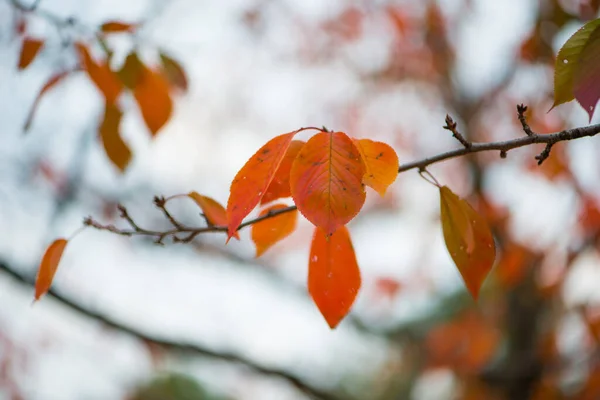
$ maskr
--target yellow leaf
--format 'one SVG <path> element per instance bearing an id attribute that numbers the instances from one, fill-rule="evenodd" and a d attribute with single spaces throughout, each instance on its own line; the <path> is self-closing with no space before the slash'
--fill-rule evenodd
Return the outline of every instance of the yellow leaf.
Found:
<path id="1" fill-rule="evenodd" d="M 275 244 L 291 234 L 295 230 L 297 221 L 297 210 L 293 210 L 263 220 L 252 225 L 251 232 L 251 237 L 256 246 L 256 257 L 261 256 L 267 250 Z M 276 204 L 265 209 L 260 213 L 259 217 L 265 216 L 272 212 L 289 207 L 284 204 Z"/>
<path id="2" fill-rule="evenodd" d="M 156 72 L 148 68 L 143 68 L 138 81 L 133 91 L 144 120 L 153 137 L 154 137 L 170 118 L 172 111 L 172 100 L 169 93 L 169 86 L 162 74 Z"/>
<path id="3" fill-rule="evenodd" d="M 398 157 L 394 149 L 385 143 L 375 141 L 368 139 L 353 139 L 354 144 L 359 151 L 365 166 L 365 173 L 363 177 L 363 183 L 376 191 L 383 197 L 387 189 L 395 180 L 398 174 L 399 162 Z"/>
<path id="4" fill-rule="evenodd" d="M 108 103 L 106 103 L 105 114 L 99 130 L 100 136 L 107 156 L 120 171 L 123 172 L 129 163 L 132 155 L 130 150 L 126 143 L 122 139 L 120 135 L 120 124 L 122 113 L 116 105 Z"/>

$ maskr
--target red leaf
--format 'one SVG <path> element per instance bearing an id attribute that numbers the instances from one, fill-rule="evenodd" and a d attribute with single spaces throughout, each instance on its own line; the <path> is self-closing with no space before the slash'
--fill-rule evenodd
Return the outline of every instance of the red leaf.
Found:
<path id="1" fill-rule="evenodd" d="M 321 132 L 313 136 L 302 148 L 298 154 L 292 166 L 290 176 L 290 186 L 293 199 L 300 212 L 314 225 L 323 228 L 328 234 L 332 234 L 339 227 L 350 221 L 361 209 L 366 197 L 362 181 L 365 170 L 359 152 L 349 137 L 344 132 Z"/>
<path id="2" fill-rule="evenodd" d="M 597 27 L 591 34 L 580 55 L 573 77 L 573 95 L 589 115 L 590 123 L 593 116 L 595 108 L 600 97 L 600 27 Z"/>
<path id="3" fill-rule="evenodd" d="M 163 76 L 159 73 L 147 68 L 143 68 L 138 81 L 134 89 L 134 96 L 137 102 L 145 122 L 152 135 L 155 136 L 158 132 L 166 123 L 169 119 L 171 115 L 173 106 L 169 91 L 169 87 Z"/>
<path id="4" fill-rule="evenodd" d="M 27 37 L 23 40 L 18 67 L 19 70 L 22 70 L 29 66 L 41 49 L 43 47 L 44 41 Z"/>
<path id="5" fill-rule="evenodd" d="M 118 21 L 109 21 L 101 24 L 100 30 L 105 33 L 133 32 L 137 28 L 137 24 L 126 23 Z"/>
<path id="6" fill-rule="evenodd" d="M 97 64 L 92 58 L 86 46 L 81 43 L 77 43 L 76 48 L 79 54 L 80 60 L 83 67 L 92 81 L 102 93 L 108 103 L 114 103 L 122 91 L 123 85 L 114 72 L 110 68 L 107 61 L 105 61 L 101 64 Z"/>
<path id="7" fill-rule="evenodd" d="M 227 217 L 225 208 L 221 204 L 215 200 L 207 196 L 200 195 L 199 193 L 193 191 L 188 193 L 188 197 L 195 201 L 197 205 L 201 208 L 205 217 L 209 224 L 216 226 L 227 226 Z M 236 231 L 233 236 L 239 240 L 239 236 Z"/>
<path id="8" fill-rule="evenodd" d="M 256 246 L 256 257 L 260 256 L 268 249 L 275 244 L 291 234 L 295 230 L 297 221 L 297 210 L 292 210 L 263 220 L 252 225 L 251 232 L 251 237 Z M 277 204 L 263 210 L 259 216 L 265 216 L 275 211 L 287 208 L 288 206 L 284 204 Z"/>
<path id="9" fill-rule="evenodd" d="M 120 133 L 120 124 L 122 113 L 116 105 L 106 102 L 104 118 L 99 129 L 100 136 L 107 156 L 120 171 L 123 172 L 129 163 L 132 155 L 130 150 L 126 143 L 122 139 Z"/>
<path id="10" fill-rule="evenodd" d="M 42 97 L 45 93 L 56 85 L 69 75 L 73 71 L 63 71 L 56 74 L 51 77 L 42 88 L 35 99 L 24 126 L 24 130 L 27 131 L 30 127 L 36 110 Z"/>
<path id="11" fill-rule="evenodd" d="M 239 171 L 232 182 L 227 206 L 228 234 L 228 240 L 232 237 L 243 220 L 256 206 L 260 201 L 273 179 L 287 151 L 294 136 L 298 132 L 294 131 L 289 133 L 277 136 L 269 141 L 254 154 Z"/>
<path id="12" fill-rule="evenodd" d="M 305 142 L 297 140 L 293 140 L 290 145 L 270 185 L 261 200 L 260 205 L 265 204 L 274 200 L 286 197 L 291 197 L 290 185 L 289 181 L 291 168 L 292 164 L 300 150 L 304 146 Z"/>
<path id="13" fill-rule="evenodd" d="M 455 195 L 448 187 L 442 186 L 440 190 L 441 218 L 444 238 L 448 250 L 473 298 L 477 300 L 481 285 L 490 271 L 495 261 L 495 243 L 490 229 L 486 221 L 464 200 Z"/>
<path id="14" fill-rule="evenodd" d="M 188 90 L 188 81 L 187 77 L 183 68 L 177 61 L 172 58 L 161 52 L 160 56 L 162 67 L 162 72 L 166 79 L 172 86 L 185 92 Z"/>
<path id="15" fill-rule="evenodd" d="M 35 285 L 35 299 L 36 301 L 48 291 L 51 285 L 61 258 L 68 241 L 62 238 L 54 241 L 47 249 L 42 259 L 38 272 Z"/>
<path id="16" fill-rule="evenodd" d="M 378 292 L 381 296 L 390 300 L 393 300 L 396 296 L 401 287 L 401 285 L 399 281 L 393 278 L 385 277 L 381 277 L 376 280 L 376 288 Z"/>
<path id="17" fill-rule="evenodd" d="M 326 320 L 331 329 L 334 329 L 349 311 L 361 286 L 361 280 L 360 273 L 348 230 L 345 226 L 341 226 L 331 236 L 319 227 L 315 227 L 314 235 L 312 241 L 309 263 L 308 284 L 309 291 L 313 300 Z"/>
<path id="18" fill-rule="evenodd" d="M 361 156 L 365 166 L 365 173 L 363 179 L 364 184 L 371 187 L 382 196 L 384 196 L 388 186 L 394 182 L 398 174 L 399 162 L 398 157 L 394 149 L 385 143 L 381 142 L 373 141 L 369 139 L 352 139 Z"/>

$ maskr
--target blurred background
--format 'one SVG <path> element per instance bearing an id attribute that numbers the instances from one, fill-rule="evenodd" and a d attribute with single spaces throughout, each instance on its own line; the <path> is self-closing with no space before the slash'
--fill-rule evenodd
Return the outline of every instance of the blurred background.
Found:
<path id="1" fill-rule="evenodd" d="M 169 225 L 151 198 L 195 191 L 226 203 L 231 180 L 242 165 L 267 139 L 306 126 L 321 126 L 392 144 L 403 164 L 461 146 L 442 126 L 447 112 L 470 141 L 497 141 L 523 136 L 514 106 L 528 104 L 528 120 L 534 132 L 547 133 L 588 124 L 587 114 L 574 103 L 551 109 L 554 55 L 571 34 L 598 14 L 598 0 L 350 0 L 232 0 L 228 1 L 158 0 L 0 0 L 0 318 L 0 399 L 127 399 L 131 400 L 304 399 L 600 399 L 600 273 L 597 242 L 600 231 L 599 140 L 585 139 L 556 145 L 541 168 L 533 157 L 544 148 L 532 146 L 509 152 L 504 160 L 496 152 L 447 161 L 428 169 L 438 180 L 469 201 L 492 225 L 498 248 L 497 261 L 476 303 L 471 299 L 444 245 L 439 219 L 439 193 L 414 170 L 401 174 L 383 199 L 371 190 L 362 213 L 349 224 L 364 284 L 350 315 L 332 332 L 307 294 L 306 281 L 311 225 L 303 220 L 294 234 L 257 259 L 247 231 L 226 246 L 224 234 L 199 235 L 192 243 L 156 245 L 151 239 L 123 237 L 87 228 L 68 244 L 50 294 L 32 306 L 33 283 L 42 253 L 53 238 L 70 236 L 88 215 L 103 223 L 126 227 L 116 211 L 120 202 L 141 226 L 168 230 Z M 165 53 L 180 66 L 170 92 L 174 111 L 153 139 L 131 95 L 122 95 L 121 135 L 134 156 L 123 173 L 108 159 L 98 135 L 106 101 L 83 71 L 73 72 L 42 95 L 28 129 L 23 128 L 40 90 L 58 72 L 78 68 L 74 42 L 85 41 L 96 60 L 110 58 L 110 68 L 117 71 L 133 48 L 146 65 L 158 67 Z M 196 205 L 181 198 L 168 204 L 177 218 L 189 225 L 202 225 Z M 43 40 L 43 46 L 28 68 L 17 69 L 25 37 Z M 99 28 L 109 20 L 137 25 L 129 31 L 103 34 Z"/>

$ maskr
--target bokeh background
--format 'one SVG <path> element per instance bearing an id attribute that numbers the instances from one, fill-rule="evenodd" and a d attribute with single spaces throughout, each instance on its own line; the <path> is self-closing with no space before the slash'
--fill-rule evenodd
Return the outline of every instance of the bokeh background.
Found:
<path id="1" fill-rule="evenodd" d="M 141 237 L 126 238 L 88 228 L 69 243 L 50 294 L 34 305 L 32 284 L 44 249 L 54 238 L 73 234 L 86 216 L 123 226 L 115 207 L 122 202 L 139 224 L 164 230 L 169 224 L 152 203 L 152 197 L 197 191 L 225 203 L 232 178 L 249 157 L 271 137 L 305 126 L 321 126 L 392 144 L 402 164 L 461 146 L 442 127 L 448 113 L 471 141 L 505 140 L 523 135 L 516 114 L 516 103 L 528 104 L 531 128 L 540 134 L 588 124 L 587 114 L 574 103 L 551 110 L 554 55 L 570 35 L 598 12 L 598 0 L 270 1 L 116 0 L 0 0 L 0 399 L 91 399 L 181 400 L 186 399 L 593 399 L 600 398 L 600 316 L 596 308 L 600 303 L 597 239 L 600 231 L 598 139 L 583 139 L 554 146 L 550 158 L 539 168 L 534 158 L 543 148 L 514 149 L 502 160 L 496 152 L 447 161 L 428 169 L 486 216 L 496 236 L 498 257 L 477 304 L 471 299 L 444 246 L 439 219 L 439 192 L 414 171 L 401 174 L 383 199 L 370 190 L 364 210 L 349 225 L 363 278 L 363 287 L 350 315 L 332 332 L 306 293 L 306 278 L 311 226 L 303 220 L 294 234 L 257 259 L 247 231 L 226 246 L 223 234 L 200 235 L 191 243 L 158 245 Z M 111 66 L 118 68 L 133 47 L 147 64 L 157 63 L 160 50 L 179 61 L 190 85 L 187 91 L 174 95 L 174 111 L 167 125 L 152 140 L 132 99 L 123 98 L 122 134 L 135 156 L 123 175 L 107 158 L 97 136 L 105 102 L 99 92 L 82 71 L 69 77 L 43 96 L 28 132 L 22 128 L 40 88 L 57 71 L 78 65 L 72 42 L 89 38 L 102 23 L 113 20 L 144 24 L 133 34 L 114 34 L 106 40 L 114 55 Z M 24 20 L 27 35 L 45 40 L 44 48 L 28 68 L 17 72 Z M 169 203 L 173 213 L 188 225 L 203 224 L 195 205 L 182 199 Z"/>

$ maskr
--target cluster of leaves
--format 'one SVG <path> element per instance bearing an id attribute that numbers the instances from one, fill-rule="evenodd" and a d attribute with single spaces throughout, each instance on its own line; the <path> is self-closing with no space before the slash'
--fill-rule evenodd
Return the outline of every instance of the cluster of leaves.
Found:
<path id="1" fill-rule="evenodd" d="M 30 128 L 37 108 L 44 94 L 75 73 L 84 71 L 103 97 L 105 101 L 104 115 L 98 128 L 98 134 L 107 156 L 114 165 L 123 173 L 132 158 L 132 152 L 122 137 L 120 125 L 123 113 L 119 100 L 121 96 L 127 93 L 133 96 L 138 106 L 144 121 L 153 138 L 171 117 L 173 108 L 173 93 L 186 91 L 188 86 L 186 74 L 179 63 L 163 51 L 158 51 L 159 65 L 146 65 L 139 57 L 138 50 L 134 48 L 127 56 L 119 69 L 113 69 L 113 53 L 107 42 L 107 38 L 113 35 L 124 34 L 134 35 L 141 26 L 117 21 L 109 21 L 102 24 L 94 36 L 94 42 L 90 43 L 78 41 L 71 44 L 77 56 L 78 64 L 76 68 L 55 72 L 43 86 L 35 100 L 24 127 L 26 131 Z M 23 70 L 29 66 L 44 47 L 45 40 L 33 37 L 27 34 L 25 20 L 18 27 L 22 42 L 18 66 L 18 70 Z M 103 57 L 99 60 L 94 57 L 92 44 L 98 43 Z"/>
<path id="2" fill-rule="evenodd" d="M 195 192 L 168 198 L 187 196 L 199 204 L 210 230 L 227 232 L 227 240 L 237 236 L 238 230 L 246 226 L 252 226 L 251 236 L 256 246 L 256 255 L 260 256 L 273 245 L 291 234 L 295 229 L 299 212 L 315 226 L 309 255 L 308 289 L 315 303 L 331 328 L 335 328 L 349 311 L 361 286 L 361 277 L 347 225 L 360 211 L 366 199 L 365 186 L 369 186 L 383 196 L 401 170 L 396 153 L 388 144 L 367 139 L 354 139 L 345 133 L 310 127 L 298 129 L 271 139 L 250 158 L 233 179 L 226 208 L 213 199 Z M 78 42 L 75 47 L 80 55 L 83 67 L 105 97 L 107 110 L 100 132 L 110 157 L 118 165 L 126 166 L 123 150 L 117 158 L 114 152 L 117 147 L 115 135 L 121 113 L 114 103 L 124 86 L 132 90 L 149 129 L 154 134 L 164 125 L 171 112 L 170 98 L 164 75 L 144 66 L 135 53 L 129 54 L 120 72 L 111 72 L 108 59 L 98 64 L 92 59 L 86 46 Z M 477 299 L 482 284 L 495 262 L 496 254 L 494 239 L 486 220 L 447 187 L 439 184 L 424 168 L 419 168 L 424 177 L 439 189 L 442 231 L 447 248 L 473 298 Z M 556 61 L 555 106 L 576 98 L 591 116 L 600 95 L 597 63 L 600 52 L 600 19 L 588 23 L 570 38 L 561 50 Z M 59 238 L 46 251 L 39 269 L 35 296 L 36 300 L 49 289 L 67 241 Z M 468 154 L 472 144 L 464 139 L 448 121 L 447 127 L 466 149 L 458 155 Z M 107 32 L 127 32 L 134 28 L 126 24 L 104 27 Z M 318 132 L 306 142 L 294 139 L 297 134 L 309 130 Z M 536 136 L 526 124 L 523 115 L 524 107 L 518 112 L 525 131 L 531 138 Z M 249 222 L 242 222 L 259 205 L 259 217 Z M 28 53 L 22 56 L 24 66 L 34 58 Z M 289 197 L 293 198 L 294 206 L 278 201 Z M 42 46 L 23 44 L 29 49 Z M 192 231 L 189 240 L 201 231 Z M 185 76 L 178 66 L 179 76 Z M 532 139 L 525 144 L 536 143 Z"/>

